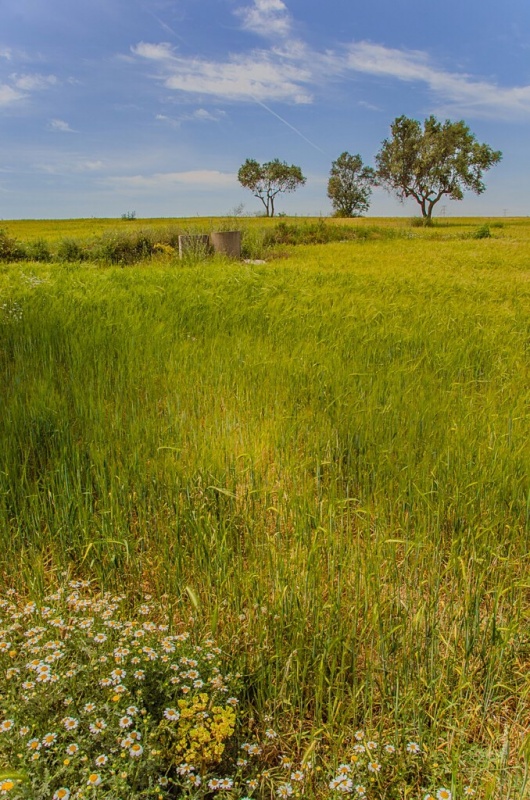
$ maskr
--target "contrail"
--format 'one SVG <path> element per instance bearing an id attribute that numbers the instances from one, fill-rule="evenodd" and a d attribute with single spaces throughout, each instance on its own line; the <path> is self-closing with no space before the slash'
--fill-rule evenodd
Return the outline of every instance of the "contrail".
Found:
<path id="1" fill-rule="evenodd" d="M 311 146 L 322 154 L 327 157 L 328 154 L 324 151 L 317 145 L 309 139 L 299 130 L 257 98 L 253 96 L 254 101 L 279 120 L 298 135 Z"/>

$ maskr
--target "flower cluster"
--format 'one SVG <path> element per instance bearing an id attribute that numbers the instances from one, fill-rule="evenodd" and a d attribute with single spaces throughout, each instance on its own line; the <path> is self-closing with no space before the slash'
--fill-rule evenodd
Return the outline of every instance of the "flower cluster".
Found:
<path id="1" fill-rule="evenodd" d="M 186 631 L 170 632 L 168 626 L 152 620 L 154 610 L 147 601 L 139 607 L 136 620 L 125 619 L 121 611 L 124 598 L 108 595 L 91 595 L 87 582 L 75 582 L 47 597 L 43 605 L 21 600 L 13 594 L 0 600 L 0 761 L 18 774 L 0 782 L 0 796 L 64 799 L 86 797 L 94 787 L 104 797 L 170 796 L 175 785 L 192 788 L 221 769 L 226 745 L 234 734 L 238 701 L 234 695 L 237 679 L 222 670 L 221 652 L 210 639 L 196 645 Z"/>

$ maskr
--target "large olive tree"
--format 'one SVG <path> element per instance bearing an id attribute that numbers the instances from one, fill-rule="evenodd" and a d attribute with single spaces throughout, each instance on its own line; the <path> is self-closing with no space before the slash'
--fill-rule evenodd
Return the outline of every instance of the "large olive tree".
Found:
<path id="1" fill-rule="evenodd" d="M 402 201 L 412 197 L 420 206 L 424 221 L 430 222 L 434 207 L 444 195 L 455 200 L 461 200 L 466 189 L 480 195 L 486 189 L 482 179 L 483 173 L 502 159 L 502 152 L 493 150 L 489 145 L 479 143 L 464 121 L 452 122 L 448 120 L 442 123 L 433 116 L 428 117 L 422 125 L 416 120 L 401 115 L 391 124 L 391 137 L 383 141 L 382 146 L 376 157 L 376 171 L 378 183 L 395 194 Z"/>
<path id="2" fill-rule="evenodd" d="M 304 185 L 306 181 L 300 167 L 282 162 L 278 159 L 261 164 L 254 159 L 247 159 L 238 172 L 238 180 L 244 188 L 249 189 L 264 205 L 267 217 L 273 217 L 275 210 L 275 198 L 280 193 L 289 193 L 294 191 L 300 186 Z"/>

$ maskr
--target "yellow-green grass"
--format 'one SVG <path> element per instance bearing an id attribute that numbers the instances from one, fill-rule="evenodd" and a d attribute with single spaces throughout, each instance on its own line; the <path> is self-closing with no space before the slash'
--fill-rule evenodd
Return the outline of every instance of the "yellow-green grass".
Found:
<path id="1" fill-rule="evenodd" d="M 3 408 L 0 418 L 0 548 L 4 581 L 37 593 L 62 569 L 135 593 L 146 588 L 213 632 L 246 677 L 248 701 L 304 746 L 320 733 L 337 753 L 355 725 L 413 736 L 446 749 L 478 769 L 523 764 L 530 706 L 529 483 L 529 222 L 510 220 L 489 239 L 422 238 L 354 242 L 293 248 L 287 258 L 255 266 L 215 259 L 193 267 L 149 263 L 125 269 L 19 263 L 0 266 L 0 362 Z"/>
<path id="2" fill-rule="evenodd" d="M 273 227 L 282 220 L 289 223 L 313 222 L 323 218 L 299 217 L 276 218 L 267 219 L 260 217 L 191 217 L 189 218 L 162 218 L 128 219 L 97 218 L 52 220 L 6 220 L 0 222 L 0 227 L 23 242 L 44 239 L 52 244 L 64 238 L 89 239 L 111 233 L 128 233 L 144 229 L 162 230 L 173 227 L 186 231 L 209 232 L 218 228 L 224 229 L 231 228 L 249 230 Z M 530 227 L 526 218 L 512 218 L 440 217 L 434 220 L 434 228 L 429 229 L 425 233 L 454 234 L 464 232 L 484 224 L 494 225 L 496 236 L 504 236 L 510 231 L 526 238 L 530 237 Z M 326 218 L 326 222 L 333 224 L 345 224 L 363 229 L 374 226 L 401 230 L 410 228 L 412 222 L 419 223 L 421 219 L 365 217 L 354 219 Z"/>

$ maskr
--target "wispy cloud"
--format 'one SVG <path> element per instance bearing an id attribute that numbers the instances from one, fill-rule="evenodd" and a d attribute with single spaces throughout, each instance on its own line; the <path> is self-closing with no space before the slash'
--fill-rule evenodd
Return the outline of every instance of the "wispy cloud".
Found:
<path id="1" fill-rule="evenodd" d="M 125 188 L 141 190 L 156 190 L 164 188 L 182 186 L 209 189 L 219 189 L 238 186 L 234 173 L 225 173 L 214 170 L 194 170 L 188 171 L 165 173 L 157 173 L 150 175 L 120 176 L 111 178 L 107 181 L 117 188 Z"/>
<path id="2" fill-rule="evenodd" d="M 346 63 L 348 68 L 354 71 L 379 77 L 392 78 L 400 81 L 422 83 L 430 90 L 437 101 L 445 104 L 448 109 L 460 113 L 473 113 L 478 116 L 495 116 L 502 112 L 510 114 L 528 114 L 530 110 L 530 86 L 512 87 L 501 87 L 494 83 L 479 79 L 465 73 L 457 73 L 445 70 L 432 63 L 428 54 L 423 51 L 400 50 L 368 42 L 360 42 L 349 45 Z"/>
<path id="3" fill-rule="evenodd" d="M 24 93 L 16 90 L 12 87 L 6 84 L 0 84 L 0 108 L 8 106 L 20 100 L 25 97 Z"/>
<path id="4" fill-rule="evenodd" d="M 251 6 L 242 7 L 236 10 L 235 14 L 242 19 L 243 24 L 243 28 L 264 37 L 287 37 L 291 31 L 292 19 L 285 4 L 280 0 L 255 0 Z"/>
<path id="5" fill-rule="evenodd" d="M 58 78 L 54 75 L 43 75 L 38 73 L 28 74 L 18 74 L 14 73 L 10 76 L 10 80 L 13 86 L 23 91 L 38 91 L 47 89 L 58 84 Z"/>
<path id="6" fill-rule="evenodd" d="M 182 123 L 189 122 L 218 122 L 226 116 L 226 112 L 219 109 L 209 111 L 203 108 L 199 108 L 191 112 L 185 113 L 176 117 L 170 117 L 164 114 L 156 114 L 156 120 L 168 123 L 174 127 L 180 127 Z"/>
<path id="7" fill-rule="evenodd" d="M 266 100 L 278 100 L 297 103 L 311 103 L 311 95 L 305 86 L 312 81 L 311 72 L 306 65 L 289 62 L 271 51 L 262 50 L 254 51 L 247 55 L 232 55 L 225 62 L 196 58 L 186 58 L 176 54 L 168 44 L 151 44 L 142 42 L 131 49 L 136 56 L 158 63 L 160 71 L 159 78 L 166 88 L 187 93 L 220 97 L 233 101 Z"/>
<path id="8" fill-rule="evenodd" d="M 48 129 L 52 131 L 63 133 L 73 133 L 75 132 L 68 122 L 60 119 L 51 119 L 48 124 Z"/>

